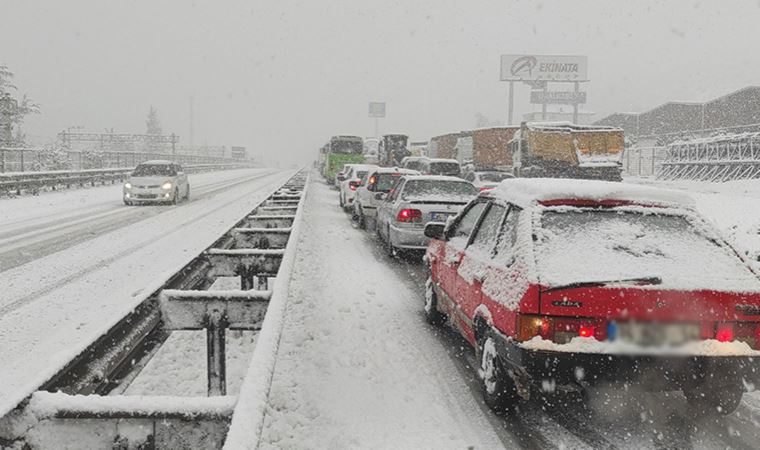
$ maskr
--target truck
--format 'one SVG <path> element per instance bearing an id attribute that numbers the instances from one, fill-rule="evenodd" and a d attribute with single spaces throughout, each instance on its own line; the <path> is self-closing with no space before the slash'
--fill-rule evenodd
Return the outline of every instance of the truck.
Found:
<path id="1" fill-rule="evenodd" d="M 589 179 L 616 181 L 622 181 L 622 162 L 621 158 L 624 146 L 624 134 L 622 129 L 608 126 L 578 125 L 567 122 L 523 122 L 514 137 L 509 143 L 514 175 L 518 177 L 539 177 Z"/>
<path id="2" fill-rule="evenodd" d="M 401 160 L 405 157 L 410 156 L 410 152 L 407 147 L 408 141 L 408 136 L 401 134 L 389 134 L 381 136 L 378 148 L 378 159 L 379 165 L 387 167 L 400 166 Z"/>
<path id="3" fill-rule="evenodd" d="M 454 155 L 463 167 L 471 165 L 477 170 L 512 170 L 512 155 L 508 148 L 509 143 L 520 128 L 517 126 L 483 128 L 460 132 L 454 148 Z"/>
<path id="4" fill-rule="evenodd" d="M 321 153 L 324 162 L 322 166 L 323 174 L 329 183 L 334 183 L 336 173 L 342 169 L 345 164 L 359 164 L 364 163 L 363 146 L 364 143 L 362 138 L 358 136 L 333 136 L 326 145 L 322 148 Z"/>
<path id="5" fill-rule="evenodd" d="M 460 134 L 461 133 L 450 133 L 433 137 L 430 140 L 427 149 L 427 156 L 431 158 L 453 159 L 455 156 L 455 147 Z"/>

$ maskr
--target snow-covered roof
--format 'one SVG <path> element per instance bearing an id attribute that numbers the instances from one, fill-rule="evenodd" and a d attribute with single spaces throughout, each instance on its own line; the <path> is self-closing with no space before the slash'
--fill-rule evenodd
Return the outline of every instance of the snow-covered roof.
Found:
<path id="1" fill-rule="evenodd" d="M 585 125 L 575 124 L 571 122 L 563 121 L 557 121 L 553 122 L 526 122 L 526 128 L 533 130 L 543 130 L 564 131 L 568 132 L 575 131 L 622 131 L 622 129 L 618 127 L 597 125 Z"/>
<path id="2" fill-rule="evenodd" d="M 742 141 L 752 139 L 756 139 L 760 136 L 760 132 L 746 132 L 742 133 L 723 133 L 713 136 L 699 138 L 680 140 L 673 142 L 667 146 L 677 146 L 688 145 L 705 144 L 723 142 L 731 142 Z"/>
<path id="3" fill-rule="evenodd" d="M 426 158 L 428 159 L 430 163 L 454 163 L 459 164 L 459 161 L 455 159 L 435 158 Z"/>
<path id="4" fill-rule="evenodd" d="M 695 201 L 687 194 L 677 191 L 646 186 L 615 182 L 584 180 L 529 178 L 516 178 L 502 181 L 495 189 L 486 192 L 480 195 L 501 199 L 521 207 L 526 208 L 540 202 L 555 200 L 583 200 L 598 201 L 613 200 L 630 202 L 648 205 L 678 206 L 695 207 Z"/>
<path id="5" fill-rule="evenodd" d="M 141 163 L 138 165 L 157 165 L 170 164 L 174 164 L 174 162 L 173 161 L 165 160 L 149 160 Z"/>

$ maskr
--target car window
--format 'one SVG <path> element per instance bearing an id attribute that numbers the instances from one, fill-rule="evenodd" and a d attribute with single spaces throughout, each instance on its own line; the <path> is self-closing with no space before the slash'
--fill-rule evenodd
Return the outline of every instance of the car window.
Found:
<path id="1" fill-rule="evenodd" d="M 475 177 L 474 173 L 468 173 L 465 177 L 464 179 L 471 182 L 475 181 Z"/>
<path id="2" fill-rule="evenodd" d="M 146 164 L 144 165 L 140 165 L 136 167 L 132 174 L 132 176 L 138 177 L 143 176 L 175 176 L 176 174 L 175 166 L 171 164 Z"/>
<path id="3" fill-rule="evenodd" d="M 398 196 L 400 191 L 402 191 L 404 186 L 405 180 L 401 179 L 397 179 L 399 180 L 394 184 L 394 186 L 390 188 L 387 199 L 385 199 L 389 202 L 394 202 Z"/>
<path id="4" fill-rule="evenodd" d="M 490 257 L 494 255 L 496 242 L 507 208 L 503 206 L 492 203 L 488 210 L 485 214 L 468 248 L 475 254 Z"/>
<path id="5" fill-rule="evenodd" d="M 388 192 L 394 184 L 398 181 L 402 174 L 400 173 L 382 173 L 377 175 L 377 183 L 376 192 Z"/>
<path id="6" fill-rule="evenodd" d="M 460 180 L 456 181 L 452 180 L 430 179 L 418 179 L 409 182 L 408 187 L 404 193 L 405 198 L 447 197 L 449 197 L 453 200 L 457 200 L 465 197 L 467 202 L 473 196 L 477 195 L 477 189 L 470 183 Z"/>
<path id="7" fill-rule="evenodd" d="M 517 241 L 517 230 L 521 209 L 511 205 L 507 214 L 502 231 L 498 234 L 497 239 L 496 251 L 494 258 L 504 264 L 509 265 L 514 257 L 514 248 Z"/>
<path id="8" fill-rule="evenodd" d="M 469 240 L 470 235 L 478 222 L 481 215 L 487 204 L 486 202 L 480 201 L 470 207 L 448 233 L 449 243 L 458 248 L 464 248 Z"/>

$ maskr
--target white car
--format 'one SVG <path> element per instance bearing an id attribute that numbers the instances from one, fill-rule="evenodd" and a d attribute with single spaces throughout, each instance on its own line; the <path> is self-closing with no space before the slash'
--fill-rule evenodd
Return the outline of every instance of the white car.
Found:
<path id="1" fill-rule="evenodd" d="M 470 181 L 477 188 L 481 191 L 492 189 L 499 185 L 503 180 L 513 178 L 515 177 L 511 173 L 503 171 L 489 170 L 476 170 L 467 172 L 463 177 L 466 181 Z"/>
<path id="2" fill-rule="evenodd" d="M 129 176 L 123 186 L 123 200 L 126 205 L 146 203 L 177 203 L 182 199 L 189 200 L 190 190 L 188 179 L 181 165 L 171 161 L 153 160 L 140 163 Z"/>
<path id="3" fill-rule="evenodd" d="M 340 206 L 347 210 L 353 209 L 353 204 L 356 191 L 360 185 L 361 181 L 369 170 L 378 167 L 375 165 L 370 165 L 354 164 L 349 167 L 347 172 L 344 175 L 344 180 L 340 182 L 339 188 L 340 192 L 340 198 L 339 200 Z"/>
<path id="4" fill-rule="evenodd" d="M 399 249 L 408 250 L 425 250 L 430 239 L 424 235 L 425 225 L 429 222 L 446 222 L 448 218 L 456 215 L 471 200 L 478 194 L 478 190 L 469 182 L 457 177 L 445 176 L 415 175 L 417 176 L 405 176 L 399 179 L 377 210 L 377 233 L 381 240 L 385 242 L 388 254 L 393 257 Z"/>
<path id="5" fill-rule="evenodd" d="M 368 171 L 356 191 L 354 198 L 354 218 L 358 223 L 360 228 L 366 228 L 375 222 L 377 206 L 383 201 L 375 196 L 379 193 L 387 193 L 399 178 L 404 175 L 418 175 L 420 172 L 394 167 L 378 167 Z"/>

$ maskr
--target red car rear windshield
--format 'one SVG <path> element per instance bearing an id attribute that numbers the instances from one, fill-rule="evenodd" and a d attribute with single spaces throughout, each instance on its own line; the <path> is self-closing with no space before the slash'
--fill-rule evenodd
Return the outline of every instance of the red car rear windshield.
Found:
<path id="1" fill-rule="evenodd" d="M 606 210 L 579 208 L 561 209 L 543 212 L 536 246 L 539 277 L 542 285 L 555 286 L 594 281 L 619 280 L 646 277 L 659 277 L 662 281 L 660 288 L 691 290 L 702 289 L 729 291 L 758 291 L 760 283 L 742 260 L 713 235 L 712 231 L 694 217 L 681 215 L 645 213 L 635 209 L 621 210 L 617 208 Z"/>

